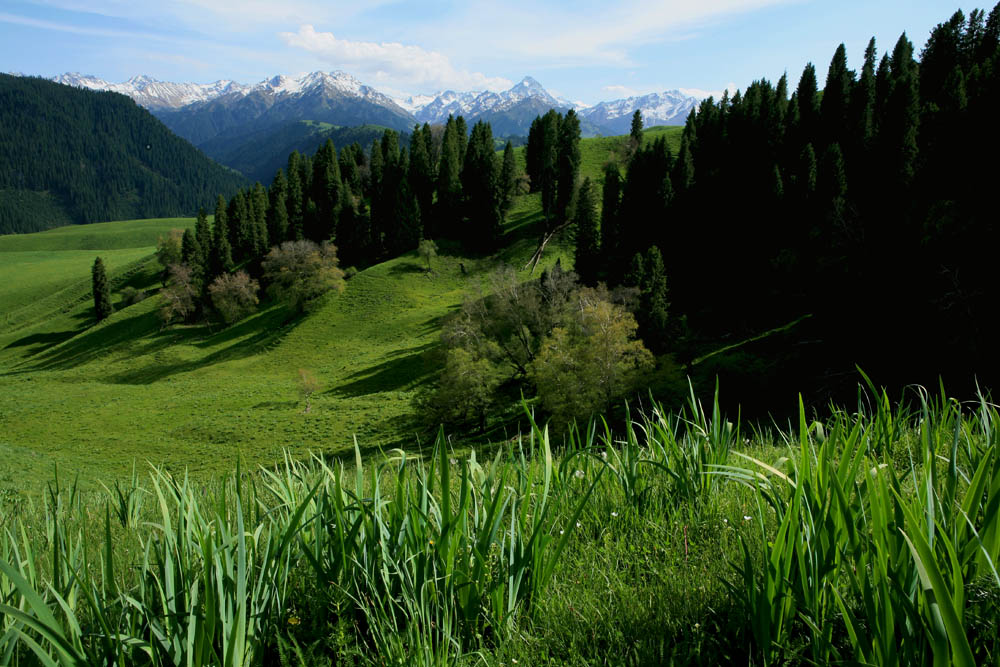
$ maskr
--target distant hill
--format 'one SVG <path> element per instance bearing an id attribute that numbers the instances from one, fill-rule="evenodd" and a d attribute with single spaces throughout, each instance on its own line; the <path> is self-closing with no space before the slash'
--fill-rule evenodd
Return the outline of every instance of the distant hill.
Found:
<path id="1" fill-rule="evenodd" d="M 212 158 L 243 173 L 251 180 L 267 184 L 271 182 L 278 168 L 284 167 L 292 150 L 310 155 L 329 138 L 338 150 L 356 142 L 365 147 L 369 146 L 373 139 L 380 138 L 387 128 L 379 125 L 365 125 L 357 127 L 344 127 L 308 120 L 289 122 L 253 133 L 236 142 L 220 136 L 201 145 L 201 149 Z M 401 133 L 404 146 L 409 141 L 407 133 Z"/>
<path id="2" fill-rule="evenodd" d="M 0 74 L 0 233 L 24 233 L 75 223 L 194 214 L 200 206 L 210 206 L 219 193 L 231 195 L 246 182 L 243 176 L 216 163 L 168 130 L 162 123 L 128 97 L 112 92 L 94 92 L 57 84 L 46 80 Z"/>

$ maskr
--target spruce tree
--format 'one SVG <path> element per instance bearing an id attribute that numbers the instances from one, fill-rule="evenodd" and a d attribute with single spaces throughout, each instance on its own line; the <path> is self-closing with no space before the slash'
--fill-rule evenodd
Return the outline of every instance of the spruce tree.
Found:
<path id="1" fill-rule="evenodd" d="M 285 177 L 283 169 L 279 168 L 275 175 L 268 193 L 269 200 L 267 218 L 269 246 L 278 245 L 288 239 L 288 212 L 287 201 L 288 183 Z"/>
<path id="2" fill-rule="evenodd" d="M 260 182 L 256 182 L 248 197 L 248 208 L 251 225 L 252 248 L 251 257 L 255 260 L 262 258 L 270 248 L 270 241 L 267 223 L 267 215 L 269 204 L 267 191 Z"/>
<path id="3" fill-rule="evenodd" d="M 450 116 L 445 126 L 442 142 L 440 164 L 438 169 L 437 188 L 437 204 L 436 223 L 439 227 L 438 234 L 447 236 L 451 238 L 458 238 L 460 226 L 462 188 L 460 177 L 462 163 L 459 160 L 459 146 L 456 123 Z"/>
<path id="4" fill-rule="evenodd" d="M 313 161 L 312 193 L 311 197 L 316 207 L 316 213 L 307 230 L 307 236 L 312 240 L 318 242 L 333 239 L 335 235 L 342 184 L 336 150 L 332 140 L 328 139 L 317 152 Z"/>
<path id="5" fill-rule="evenodd" d="M 557 148 L 558 174 L 555 219 L 560 223 L 569 220 L 572 214 L 570 208 L 577 185 L 577 180 L 581 156 L 579 144 L 581 132 L 579 119 L 574 110 L 570 109 L 560 123 Z"/>
<path id="6" fill-rule="evenodd" d="M 287 240 L 304 240 L 304 212 L 305 208 L 304 191 L 301 175 L 301 157 L 298 151 L 293 151 L 288 157 L 287 172 L 288 189 L 286 197 L 288 224 Z M 278 244 L 278 239 L 274 239 L 273 243 Z"/>
<path id="7" fill-rule="evenodd" d="M 501 199 L 502 210 L 505 216 L 509 210 L 516 192 L 515 191 L 517 184 L 517 163 L 513 148 L 512 143 L 508 140 L 505 146 L 503 157 L 500 177 Z"/>
<path id="8" fill-rule="evenodd" d="M 805 141 L 815 141 L 816 132 L 819 128 L 819 103 L 818 86 L 815 67 L 812 63 L 808 63 L 804 69 L 796 91 L 797 105 L 799 120 L 800 137 Z"/>
<path id="9" fill-rule="evenodd" d="M 645 270 L 640 288 L 641 294 L 641 303 L 640 332 L 647 347 L 657 352 L 663 352 L 667 346 L 668 313 L 669 309 L 667 279 L 662 253 L 656 245 L 647 250 L 643 264 Z"/>
<path id="10" fill-rule="evenodd" d="M 613 266 L 615 262 L 621 262 L 618 253 L 621 246 L 620 230 L 618 216 L 621 197 L 621 175 L 616 163 L 610 162 L 604 166 L 604 180 L 602 190 L 602 201 L 600 225 L 601 235 L 601 240 L 600 244 L 603 264 L 607 267 Z M 622 276 L 620 270 L 616 276 Z"/>
<path id="11" fill-rule="evenodd" d="M 636 148 L 641 146 L 643 137 L 642 133 L 643 129 L 643 121 L 641 111 L 636 108 L 631 121 L 630 134 L 630 138 L 634 143 Z"/>
<path id="12" fill-rule="evenodd" d="M 410 142 L 410 156 L 408 178 L 409 184 L 417 200 L 423 225 L 423 236 L 430 238 L 438 235 L 433 226 L 431 208 L 433 203 L 434 181 L 431 159 L 432 144 L 429 125 L 425 123 L 423 127 L 415 126 Z"/>
<path id="13" fill-rule="evenodd" d="M 207 267 L 211 250 L 211 244 L 212 235 L 205 209 L 201 208 L 199 211 L 195 227 L 195 235 L 200 254 L 198 261 L 203 270 Z"/>
<path id="14" fill-rule="evenodd" d="M 554 110 L 550 109 L 542 118 L 542 129 L 540 171 L 540 184 L 539 189 L 542 194 L 542 209 L 548 225 L 552 225 L 552 218 L 556 215 L 557 186 L 559 171 L 558 148 L 562 116 Z"/>
<path id="15" fill-rule="evenodd" d="M 574 220 L 576 241 L 574 267 L 582 282 L 586 284 L 596 284 L 597 274 L 600 257 L 600 232 L 592 184 L 588 176 L 581 185 L 578 194 Z"/>
<path id="16" fill-rule="evenodd" d="M 187 265 L 194 271 L 202 273 L 202 251 L 194 231 L 189 228 L 184 231 L 182 239 L 181 256 L 182 263 Z"/>
<path id="17" fill-rule="evenodd" d="M 98 322 L 102 321 L 111 315 L 113 311 L 110 288 L 103 261 L 100 257 L 96 257 L 92 267 L 92 292 L 93 296 L 96 321 Z"/>
<path id="18" fill-rule="evenodd" d="M 209 264 L 209 275 L 206 280 L 206 284 L 223 273 L 231 272 L 234 267 L 228 229 L 225 200 L 220 195 L 217 204 L 213 229 L 212 246 L 212 252 Z"/>
<path id="19" fill-rule="evenodd" d="M 467 227 L 461 237 L 470 247 L 490 251 L 495 250 L 502 234 L 503 217 L 500 187 L 500 168 L 494 148 L 491 126 L 483 121 L 477 121 L 472 131 L 462 171 L 462 189 L 465 200 L 466 223 Z"/>
<path id="20" fill-rule="evenodd" d="M 848 70 L 847 63 L 846 48 L 842 42 L 837 49 L 831 61 L 820 106 L 820 113 L 824 133 L 823 140 L 827 144 L 839 142 L 847 136 L 847 116 L 850 92 L 854 81 L 854 73 Z"/>

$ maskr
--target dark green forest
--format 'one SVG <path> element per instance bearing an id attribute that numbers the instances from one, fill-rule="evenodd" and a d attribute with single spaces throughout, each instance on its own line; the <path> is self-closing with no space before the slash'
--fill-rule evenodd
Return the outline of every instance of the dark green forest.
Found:
<path id="1" fill-rule="evenodd" d="M 793 91 L 786 75 L 775 84 L 763 79 L 721 100 L 708 100 L 688 118 L 679 154 L 673 155 L 662 142 L 637 146 L 628 166 L 606 165 L 600 232 L 585 250 L 584 279 L 643 286 L 649 246 L 661 248 L 669 287 L 670 319 L 642 332 L 647 343 L 659 344 L 689 362 L 701 352 L 800 320 L 798 326 L 716 369 L 742 399 L 757 395 L 765 401 L 778 389 L 851 399 L 859 366 L 888 387 L 915 383 L 936 386 L 941 377 L 954 391 L 997 382 L 1000 360 L 991 324 L 1000 285 L 993 267 L 998 240 L 995 157 L 1000 149 L 1000 6 L 989 12 L 957 13 L 934 29 L 919 55 L 905 34 L 881 56 L 873 38 L 857 71 L 850 68 L 843 44 L 833 55 L 826 81 L 821 86 L 814 66 L 808 63 Z"/>
<path id="2" fill-rule="evenodd" d="M 115 93 L 86 91 L 40 79 L 0 74 L 0 233 L 24 233 L 74 223 L 193 214 L 202 205 L 212 202 L 219 191 L 231 195 L 246 181 L 242 175 L 214 163 L 127 97 Z"/>

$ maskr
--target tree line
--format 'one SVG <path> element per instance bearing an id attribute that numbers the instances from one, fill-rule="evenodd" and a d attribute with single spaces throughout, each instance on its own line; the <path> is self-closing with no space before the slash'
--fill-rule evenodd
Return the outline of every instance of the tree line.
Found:
<path id="1" fill-rule="evenodd" d="M 996 380 L 1000 358 L 989 327 L 1000 284 L 992 270 L 997 234 L 992 157 L 1000 147 L 1000 131 L 994 115 L 1000 106 L 1000 4 L 990 12 L 957 13 L 934 29 L 919 57 L 905 34 L 881 57 L 872 38 L 859 71 L 850 69 L 843 44 L 834 54 L 822 89 L 812 63 L 805 67 L 793 91 L 786 75 L 773 84 L 764 78 L 721 100 L 706 99 L 688 118 L 676 156 L 660 140 L 638 145 L 624 169 L 612 163 L 605 166 L 600 217 L 576 228 L 577 270 L 586 282 L 637 285 L 647 297 L 639 318 L 647 318 L 644 340 L 665 350 L 679 333 L 665 321 L 667 274 L 673 307 L 703 339 L 747 336 L 811 313 L 812 370 L 830 384 L 841 371 L 853 387 L 855 363 L 889 384 L 919 382 L 935 385 L 940 374 L 960 385 L 974 378 Z M 536 174 L 555 173 L 550 162 L 537 160 Z"/>

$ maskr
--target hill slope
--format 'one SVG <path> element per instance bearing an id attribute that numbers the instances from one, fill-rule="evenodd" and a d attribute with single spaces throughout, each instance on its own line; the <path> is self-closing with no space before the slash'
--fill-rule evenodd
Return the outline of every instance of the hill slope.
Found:
<path id="1" fill-rule="evenodd" d="M 73 223 L 192 214 L 201 206 L 213 203 L 217 193 L 232 194 L 246 181 L 242 176 L 211 161 L 192 146 L 169 131 L 162 123 L 125 96 L 114 93 L 86 91 L 40 79 L 0 75 L 0 233 L 25 233 Z"/>

